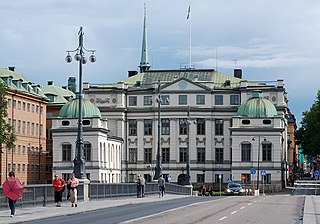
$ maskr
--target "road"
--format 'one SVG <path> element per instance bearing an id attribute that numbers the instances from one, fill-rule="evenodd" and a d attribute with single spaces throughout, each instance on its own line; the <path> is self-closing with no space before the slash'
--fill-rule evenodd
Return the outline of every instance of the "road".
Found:
<path id="1" fill-rule="evenodd" d="M 159 202 L 128 205 L 98 210 L 93 212 L 88 212 L 36 221 L 32 221 L 33 224 L 43 223 L 50 224 L 66 223 L 70 224 L 75 223 L 106 223 L 110 224 L 115 223 L 128 223 L 135 224 L 140 223 L 165 224 L 172 223 L 176 224 L 183 223 L 183 224 L 190 223 L 208 224 L 217 223 L 251 223 L 268 224 L 272 223 L 291 224 L 301 224 L 302 213 L 301 212 L 304 200 L 303 196 L 276 195 L 272 196 L 264 196 L 256 197 L 246 196 L 224 197 L 194 197 L 163 201 L 159 200 Z"/>

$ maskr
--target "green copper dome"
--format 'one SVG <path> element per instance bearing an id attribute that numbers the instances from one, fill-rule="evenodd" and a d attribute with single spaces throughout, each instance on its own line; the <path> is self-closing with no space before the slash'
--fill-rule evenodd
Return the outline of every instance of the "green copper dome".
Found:
<path id="1" fill-rule="evenodd" d="M 79 103 L 78 99 L 73 99 L 62 107 L 60 111 L 60 117 L 71 118 L 78 118 L 79 112 Z M 83 118 L 88 118 L 97 117 L 101 118 L 101 114 L 100 111 L 97 106 L 96 106 L 88 100 L 83 99 Z"/>
<path id="2" fill-rule="evenodd" d="M 250 117 L 272 117 L 277 115 L 277 111 L 275 107 L 268 99 L 262 98 L 262 92 L 260 91 L 253 91 L 252 93 L 252 97 L 248 100 L 246 102 L 242 103 L 237 112 L 237 116 Z"/>

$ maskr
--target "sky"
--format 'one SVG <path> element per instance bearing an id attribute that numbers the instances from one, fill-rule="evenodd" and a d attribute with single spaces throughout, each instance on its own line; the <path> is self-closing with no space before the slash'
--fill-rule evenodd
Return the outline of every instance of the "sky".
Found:
<path id="1" fill-rule="evenodd" d="M 144 3 L 147 3 L 147 23 L 149 60 L 153 69 L 177 69 L 189 63 L 190 35 L 191 31 L 191 55 L 192 63 L 195 68 L 213 68 L 224 74 L 233 75 L 234 66 L 242 69 L 244 79 L 252 81 L 275 81 L 282 78 L 288 95 L 290 111 L 295 115 L 299 127 L 303 112 L 310 109 L 315 100 L 319 89 L 320 77 L 318 73 L 320 66 L 320 1 L 316 0 L 240 0 L 113 0 L 0 0 L 0 67 L 15 66 L 16 70 L 32 82 L 44 85 L 51 79 L 55 85 L 65 86 L 69 76 L 78 76 L 78 64 L 74 62 L 69 64 L 65 62 L 66 51 L 78 48 L 78 28 L 83 27 L 85 49 L 95 49 L 97 61 L 93 64 L 87 63 L 83 68 L 83 80 L 93 84 L 111 83 L 125 79 L 129 70 L 137 70 L 140 62 L 144 9 Z M 189 5 L 191 9 L 189 20 L 186 19 Z"/>

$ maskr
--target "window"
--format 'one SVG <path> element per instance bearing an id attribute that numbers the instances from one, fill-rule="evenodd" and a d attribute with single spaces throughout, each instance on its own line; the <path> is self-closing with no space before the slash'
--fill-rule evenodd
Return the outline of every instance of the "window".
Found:
<path id="1" fill-rule="evenodd" d="M 272 123 L 271 120 L 263 120 L 263 124 L 266 125 L 270 125 Z"/>
<path id="2" fill-rule="evenodd" d="M 182 135 L 187 135 L 188 129 L 187 131 L 188 127 L 187 118 L 181 118 L 183 119 L 179 119 L 179 134 Z"/>
<path id="3" fill-rule="evenodd" d="M 129 106 L 137 106 L 137 97 L 135 96 L 129 96 Z"/>
<path id="4" fill-rule="evenodd" d="M 251 174 L 248 174 L 245 173 L 241 174 L 241 179 L 243 184 L 250 184 L 251 182 Z"/>
<path id="5" fill-rule="evenodd" d="M 197 124 L 196 122 L 197 126 L 197 135 L 205 135 L 205 119 L 203 118 L 197 118 Z"/>
<path id="6" fill-rule="evenodd" d="M 84 155 L 85 161 L 91 161 L 91 144 L 89 143 L 84 143 Z"/>
<path id="7" fill-rule="evenodd" d="M 215 122 L 215 135 L 223 135 L 223 119 L 216 119 Z"/>
<path id="8" fill-rule="evenodd" d="M 35 109 L 35 105 L 33 103 L 31 107 L 31 112 L 34 113 Z"/>
<path id="9" fill-rule="evenodd" d="M 152 120 L 150 119 L 145 119 L 144 122 L 144 135 L 152 135 Z"/>
<path id="10" fill-rule="evenodd" d="M 137 148 L 129 148 L 129 163 L 136 163 L 137 161 Z"/>
<path id="11" fill-rule="evenodd" d="M 36 112 L 38 115 L 39 111 L 39 106 L 37 104 L 36 108 Z"/>
<path id="12" fill-rule="evenodd" d="M 152 105 L 152 96 L 144 96 L 144 104 L 145 106 L 150 105 Z"/>
<path id="13" fill-rule="evenodd" d="M 223 182 L 223 174 L 215 174 L 215 183 L 220 183 L 220 180 L 222 184 Z"/>
<path id="14" fill-rule="evenodd" d="M 230 95 L 230 105 L 239 105 L 239 95 Z"/>
<path id="15" fill-rule="evenodd" d="M 170 148 L 162 148 L 162 158 L 161 156 L 162 163 L 169 163 L 170 161 Z"/>
<path id="16" fill-rule="evenodd" d="M 161 134 L 164 135 L 169 135 L 170 133 L 170 120 L 167 118 L 163 118 L 165 119 L 161 119 Z"/>
<path id="17" fill-rule="evenodd" d="M 30 112 L 30 103 L 27 103 L 27 111 Z"/>
<path id="18" fill-rule="evenodd" d="M 223 148 L 215 148 L 215 162 L 218 163 L 223 163 Z"/>
<path id="19" fill-rule="evenodd" d="M 197 174 L 197 183 L 204 183 L 205 181 L 204 182 L 205 178 L 205 174 Z"/>
<path id="20" fill-rule="evenodd" d="M 145 148 L 144 151 L 144 163 L 151 163 L 152 161 L 152 148 Z"/>
<path id="21" fill-rule="evenodd" d="M 204 148 L 200 147 L 202 148 L 197 148 L 197 163 L 205 163 L 205 148 Z"/>
<path id="22" fill-rule="evenodd" d="M 27 135 L 30 135 L 30 122 L 27 122 Z"/>
<path id="23" fill-rule="evenodd" d="M 22 104 L 22 108 L 25 112 L 26 108 L 26 103 L 24 101 Z"/>
<path id="24" fill-rule="evenodd" d="M 34 123 L 32 123 L 31 126 L 31 135 L 34 136 Z"/>
<path id="25" fill-rule="evenodd" d="M 182 163 L 186 163 L 187 161 L 187 148 L 180 148 L 179 151 L 179 162 Z"/>
<path id="26" fill-rule="evenodd" d="M 169 95 L 161 95 L 161 105 L 169 105 L 170 101 Z"/>
<path id="27" fill-rule="evenodd" d="M 262 161 L 271 162 L 272 160 L 272 149 L 271 144 L 267 143 L 269 144 L 262 144 Z"/>
<path id="28" fill-rule="evenodd" d="M 16 109 L 16 100 L 13 100 L 13 108 Z"/>
<path id="29" fill-rule="evenodd" d="M 36 136 L 38 136 L 39 124 L 36 124 Z"/>
<path id="30" fill-rule="evenodd" d="M 137 120 L 133 119 L 130 119 L 129 122 L 129 136 L 137 136 Z"/>
<path id="31" fill-rule="evenodd" d="M 223 95 L 215 95 L 215 105 L 223 105 Z"/>
<path id="32" fill-rule="evenodd" d="M 71 144 L 63 144 L 62 147 L 62 161 L 71 161 Z"/>
<path id="33" fill-rule="evenodd" d="M 264 184 L 271 184 L 271 174 L 266 174 L 266 176 L 262 176 L 262 180 Z"/>
<path id="34" fill-rule="evenodd" d="M 18 101 L 18 106 L 17 107 L 20 111 L 21 109 L 21 101 Z"/>
<path id="35" fill-rule="evenodd" d="M 247 125 L 249 125 L 251 123 L 250 120 L 244 119 L 246 120 L 242 120 L 242 124 Z"/>
<path id="36" fill-rule="evenodd" d="M 25 135 L 26 133 L 26 123 L 27 122 L 23 121 L 22 126 L 22 134 Z"/>
<path id="37" fill-rule="evenodd" d="M 21 120 L 18 120 L 18 124 L 17 133 L 19 133 L 20 135 L 21 131 Z"/>
<path id="38" fill-rule="evenodd" d="M 251 160 L 251 144 L 249 143 L 242 143 L 241 146 L 241 161 L 244 162 L 250 162 Z"/>
<path id="39" fill-rule="evenodd" d="M 11 99 L 8 99 L 8 107 L 11 107 L 12 101 Z"/>
<path id="40" fill-rule="evenodd" d="M 196 98 L 196 104 L 199 105 L 205 105 L 205 95 L 197 95 Z"/>
<path id="41" fill-rule="evenodd" d="M 179 95 L 179 105 L 187 105 L 187 95 Z"/>
<path id="42" fill-rule="evenodd" d="M 17 130 L 16 119 L 13 119 L 13 125 L 12 123 L 13 128 L 12 126 L 14 132 L 15 131 Z"/>

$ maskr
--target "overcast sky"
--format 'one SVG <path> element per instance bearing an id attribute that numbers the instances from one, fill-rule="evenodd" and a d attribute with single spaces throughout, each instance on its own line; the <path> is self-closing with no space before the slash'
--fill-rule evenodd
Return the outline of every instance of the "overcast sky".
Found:
<path id="1" fill-rule="evenodd" d="M 299 126 L 303 111 L 309 110 L 316 97 L 320 81 L 320 62 L 320 0 L 314 0 L 190 0 L 75 0 L 0 0 L 0 67 L 15 66 L 17 71 L 26 76 L 30 81 L 44 85 L 51 79 L 57 86 L 66 85 L 69 76 L 78 76 L 78 63 L 65 64 L 66 50 L 72 50 L 78 47 L 78 29 L 82 25 L 85 33 L 84 44 L 87 49 L 96 49 L 97 62 L 93 64 L 89 63 L 84 66 L 83 80 L 92 83 L 111 83 L 127 78 L 127 70 L 137 70 L 140 60 L 144 5 L 147 2 L 147 18 L 149 59 L 153 69 L 179 69 L 181 65 L 189 63 L 189 22 L 186 18 L 189 4 L 191 5 L 192 62 L 196 68 L 213 68 L 223 73 L 232 75 L 235 65 L 243 70 L 243 79 L 255 81 L 275 81 L 283 78 L 288 93 L 289 107 L 296 117 Z"/>

